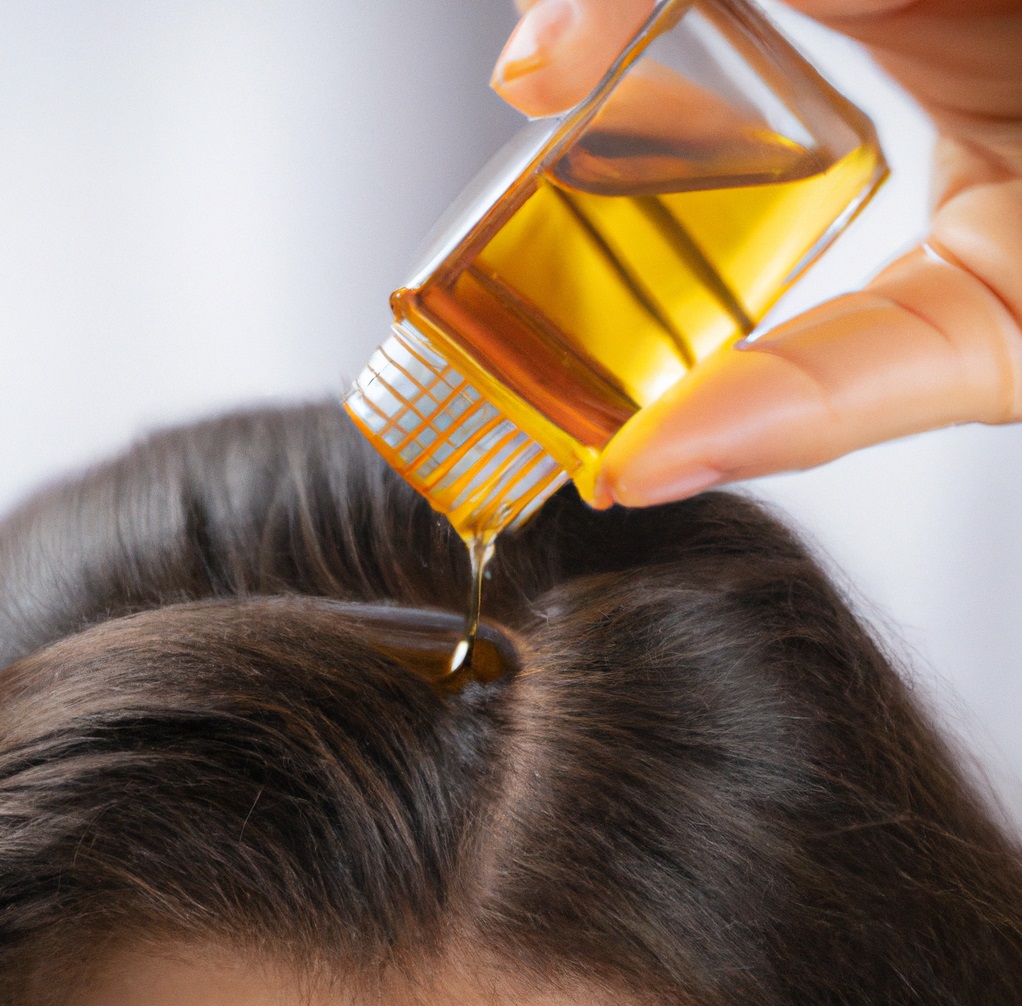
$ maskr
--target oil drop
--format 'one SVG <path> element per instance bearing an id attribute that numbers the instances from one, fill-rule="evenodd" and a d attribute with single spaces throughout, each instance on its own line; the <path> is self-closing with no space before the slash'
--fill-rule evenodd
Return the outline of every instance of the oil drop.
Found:
<path id="1" fill-rule="evenodd" d="M 490 625 L 480 624 L 473 641 L 471 669 L 463 668 L 464 673 L 451 674 L 451 654 L 459 642 L 464 641 L 465 625 L 463 616 L 448 611 L 406 608 L 402 606 L 338 602 L 339 609 L 359 627 L 363 636 L 379 652 L 397 661 L 438 690 L 444 692 L 458 692 L 468 681 L 488 683 L 516 674 L 519 668 L 518 652 L 512 639 Z"/>
<path id="2" fill-rule="evenodd" d="M 468 548 L 470 561 L 470 586 L 468 600 L 468 606 L 464 636 L 457 645 L 451 659 L 450 674 L 471 668 L 476 638 L 479 629 L 483 588 L 486 570 L 495 550 L 496 532 L 492 530 L 467 535 L 464 539 Z"/>

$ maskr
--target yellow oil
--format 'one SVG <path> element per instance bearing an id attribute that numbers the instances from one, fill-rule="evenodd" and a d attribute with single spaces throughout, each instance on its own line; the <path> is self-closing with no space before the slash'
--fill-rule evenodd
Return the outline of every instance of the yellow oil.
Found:
<path id="1" fill-rule="evenodd" d="M 485 533 L 475 533 L 465 537 L 470 559 L 470 581 L 465 632 L 452 655 L 450 665 L 450 674 L 456 674 L 464 670 L 474 669 L 475 661 L 475 650 L 480 624 L 483 586 L 487 567 L 494 554 L 496 537 L 496 531 L 492 530 Z"/>
<path id="2" fill-rule="evenodd" d="M 878 149 L 868 142 L 830 162 L 776 135 L 762 135 L 750 148 L 760 152 L 752 170 L 703 156 L 692 178 L 692 158 L 630 158 L 626 173 L 631 192 L 622 193 L 622 181 L 598 175 L 607 163 L 581 144 L 545 173 L 506 194 L 489 216 L 492 221 L 419 288 L 398 290 L 392 301 L 397 316 L 410 320 L 481 392 L 554 457 L 586 492 L 607 442 L 633 413 L 653 401 L 704 357 L 750 332 L 832 232 L 834 223 L 869 192 L 884 173 Z M 468 527 L 434 495 L 431 504 L 448 515 L 464 538 L 501 522 L 498 510 L 476 515 Z M 447 489 L 452 501 L 460 491 L 457 483 Z"/>
<path id="3" fill-rule="evenodd" d="M 394 659 L 441 691 L 455 691 L 472 681 L 490 682 L 514 673 L 517 668 L 517 653 L 511 640 L 491 627 L 475 624 L 470 661 L 462 661 L 452 669 L 451 653 L 463 647 L 464 637 L 457 618 L 442 612 L 393 606 L 351 604 L 345 606 L 345 613 L 378 651 Z"/>

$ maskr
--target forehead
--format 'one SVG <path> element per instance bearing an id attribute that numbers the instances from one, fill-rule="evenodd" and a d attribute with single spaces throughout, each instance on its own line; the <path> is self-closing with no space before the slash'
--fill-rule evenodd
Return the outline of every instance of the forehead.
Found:
<path id="1" fill-rule="evenodd" d="M 612 997 L 581 987 L 524 994 L 513 991 L 506 980 L 498 976 L 468 978 L 455 969 L 436 976 L 428 992 L 421 984 L 403 989 L 388 987 L 387 992 L 370 997 L 354 996 L 339 982 L 310 982 L 266 959 L 208 948 L 119 949 L 96 969 L 87 983 L 73 994 L 75 1006 L 271 1006 L 377 1006 L 385 1001 L 389 1006 L 593 1006 L 629 1006 L 619 994 Z"/>

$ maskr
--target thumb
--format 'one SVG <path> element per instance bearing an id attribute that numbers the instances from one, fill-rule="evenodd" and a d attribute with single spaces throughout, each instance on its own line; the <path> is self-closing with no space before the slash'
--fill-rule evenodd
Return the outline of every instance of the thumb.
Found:
<path id="1" fill-rule="evenodd" d="M 529 116 L 539 117 L 564 111 L 581 101 L 598 83 L 653 10 L 654 0 L 539 0 L 529 5 L 497 61 L 491 85 L 501 97 Z"/>
<path id="2" fill-rule="evenodd" d="M 719 483 L 818 465 L 855 449 L 912 433 L 967 421 L 1004 422 L 1022 416 L 1022 341 L 1017 320 L 1002 298 L 972 273 L 917 249 L 884 272 L 866 290 L 829 302 L 759 339 L 744 350 L 726 347 L 700 364 L 661 399 L 637 414 L 608 445 L 596 493 L 596 504 L 648 505 L 682 498 Z"/>

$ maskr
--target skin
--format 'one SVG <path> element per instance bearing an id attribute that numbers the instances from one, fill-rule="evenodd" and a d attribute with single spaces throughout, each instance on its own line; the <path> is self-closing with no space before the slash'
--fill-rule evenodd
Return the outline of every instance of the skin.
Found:
<path id="1" fill-rule="evenodd" d="M 572 1006 L 628 1006 L 621 994 L 609 996 L 592 989 L 574 988 L 570 993 L 554 990 L 524 993 L 499 975 L 447 966 L 415 983 L 387 981 L 386 988 L 354 995 L 342 982 L 309 980 L 271 959 L 215 946 L 170 943 L 157 949 L 150 945 L 124 946 L 111 953 L 86 982 L 72 993 L 75 1006 L 278 1006 L 373 1006 L 385 1002 L 394 1006 Z"/>
<path id="2" fill-rule="evenodd" d="M 78 997 L 80 1006 L 270 1006 L 349 1006 L 351 1001 L 330 990 L 303 989 L 299 982 L 284 970 L 217 950 L 174 947 L 159 955 L 136 949 L 125 949 L 115 953 Z"/>
<path id="3" fill-rule="evenodd" d="M 593 503 L 647 505 L 682 498 L 718 483 L 819 465 L 858 448 L 913 433 L 965 422 L 1009 423 L 1022 417 L 1022 0 L 789 0 L 790 5 L 866 45 L 876 60 L 919 101 L 938 127 L 932 223 L 926 242 L 895 261 L 862 290 L 830 301 L 779 327 L 740 352 L 730 347 L 707 359 L 666 394 L 627 423 L 607 447 Z M 530 115 L 547 115 L 573 105 L 587 93 L 653 6 L 652 0 L 535 0 L 519 4 L 524 15 L 497 63 L 492 86 L 509 102 Z"/>

